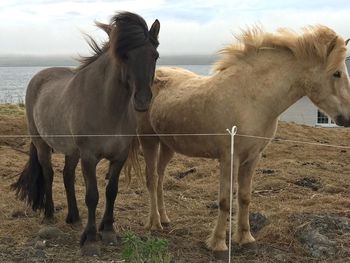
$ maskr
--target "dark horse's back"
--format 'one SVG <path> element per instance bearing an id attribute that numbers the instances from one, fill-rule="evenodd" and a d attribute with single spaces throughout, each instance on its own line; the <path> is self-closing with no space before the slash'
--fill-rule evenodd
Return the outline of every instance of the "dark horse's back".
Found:
<path id="1" fill-rule="evenodd" d="M 36 130 L 31 127 L 33 122 L 33 109 L 41 93 L 50 93 L 51 88 L 56 90 L 53 94 L 61 93 L 58 90 L 62 90 L 65 85 L 73 78 L 74 74 L 74 70 L 70 68 L 62 67 L 53 67 L 51 68 L 45 69 L 37 73 L 30 81 L 27 88 L 26 92 L 25 103 L 28 121 L 29 129 L 31 134 L 38 134 Z M 50 95 L 55 96 L 56 95 Z"/>

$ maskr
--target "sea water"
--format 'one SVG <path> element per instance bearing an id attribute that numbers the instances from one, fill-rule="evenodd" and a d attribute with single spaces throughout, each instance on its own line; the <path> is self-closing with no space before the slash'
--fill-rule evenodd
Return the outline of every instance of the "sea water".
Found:
<path id="1" fill-rule="evenodd" d="M 38 72 L 46 68 L 47 67 L 37 67 L 33 66 L 31 67 L 0 67 L 0 104 L 5 103 L 23 103 L 27 86 L 31 78 Z M 179 67 L 187 69 L 201 75 L 210 75 L 211 65 L 174 65 L 173 67 Z M 163 65 L 159 66 L 163 68 Z"/>

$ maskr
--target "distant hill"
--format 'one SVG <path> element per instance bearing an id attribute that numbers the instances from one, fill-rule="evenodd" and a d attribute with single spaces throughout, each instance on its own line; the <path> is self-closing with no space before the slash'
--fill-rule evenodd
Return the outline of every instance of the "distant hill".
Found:
<path id="1" fill-rule="evenodd" d="M 38 56 L 10 55 L 0 55 L 0 67 L 14 67 L 19 66 L 23 67 L 28 66 L 39 66 L 43 67 L 54 66 L 76 66 L 80 63 L 77 61 L 78 55 L 74 56 Z M 218 59 L 218 55 L 164 55 L 163 57 L 161 54 L 157 65 L 210 65 L 214 63 Z M 346 63 L 350 74 L 350 57 L 346 57 Z"/>
<path id="2" fill-rule="evenodd" d="M 77 61 L 71 57 L 67 56 L 14 56 L 8 55 L 10 56 L 0 56 L 0 66 L 3 67 L 13 67 L 40 66 L 44 67 L 49 66 L 74 66 L 79 65 Z"/>
<path id="3" fill-rule="evenodd" d="M 79 56 L 36 56 L 10 55 L 0 55 L 0 67 L 14 67 L 18 66 L 22 67 L 29 66 L 39 66 L 43 67 L 54 66 L 76 66 L 80 63 L 76 60 Z M 162 56 L 162 54 L 158 62 L 159 65 L 207 65 L 211 64 L 216 61 L 216 56 L 212 55 L 190 55 Z"/>

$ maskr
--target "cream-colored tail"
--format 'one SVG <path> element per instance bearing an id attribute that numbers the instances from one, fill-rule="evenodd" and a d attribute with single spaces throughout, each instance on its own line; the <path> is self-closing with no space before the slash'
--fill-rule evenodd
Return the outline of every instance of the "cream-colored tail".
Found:
<path id="1" fill-rule="evenodd" d="M 132 173 L 133 169 L 136 175 L 137 175 L 138 179 L 145 183 L 145 179 L 142 175 L 142 170 L 138 154 L 139 154 L 140 150 L 140 144 L 138 138 L 139 137 L 134 137 L 130 146 L 129 151 L 128 158 L 125 163 L 124 166 L 124 172 L 127 185 L 128 186 L 130 185 L 132 176 Z"/>

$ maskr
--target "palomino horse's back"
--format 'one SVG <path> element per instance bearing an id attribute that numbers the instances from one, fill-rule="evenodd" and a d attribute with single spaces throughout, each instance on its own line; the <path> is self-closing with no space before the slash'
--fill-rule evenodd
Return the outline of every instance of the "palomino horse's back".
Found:
<path id="1" fill-rule="evenodd" d="M 184 80 L 188 81 L 192 79 L 196 79 L 201 78 L 205 79 L 206 77 L 195 74 L 195 73 L 188 70 L 182 68 L 172 67 L 162 67 L 158 69 L 157 68 L 155 75 L 154 82 L 152 88 L 153 97 L 154 96 L 156 96 L 160 90 L 165 88 L 174 87 L 174 85 L 167 85 L 170 83 L 168 82 L 173 83 L 176 85 L 176 83 L 183 83 Z"/>

